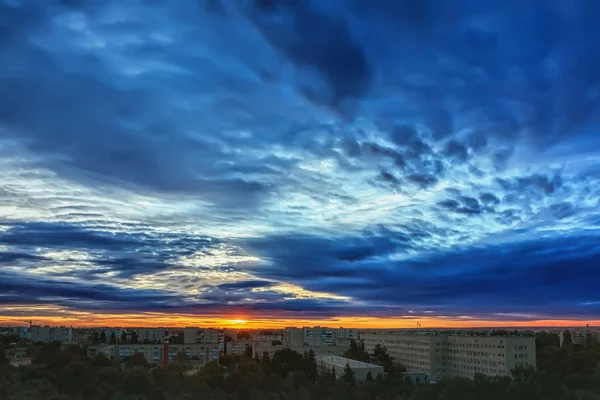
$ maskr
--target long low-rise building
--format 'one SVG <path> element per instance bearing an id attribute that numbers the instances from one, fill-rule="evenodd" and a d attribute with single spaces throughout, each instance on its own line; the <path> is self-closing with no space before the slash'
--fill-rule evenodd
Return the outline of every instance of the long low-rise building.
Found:
<path id="1" fill-rule="evenodd" d="M 536 366 L 535 338 L 531 337 L 519 336 L 494 336 L 490 337 L 480 336 L 428 335 L 408 335 L 392 333 L 365 333 L 361 335 L 367 352 L 372 353 L 376 345 L 384 346 L 387 350 L 389 355 L 394 358 L 394 362 L 402 365 L 411 371 L 422 372 L 428 375 L 429 379 L 433 381 L 447 379 L 455 377 L 466 377 L 471 378 L 478 373 L 490 376 L 509 376 L 512 370 L 520 366 Z"/>
<path id="2" fill-rule="evenodd" d="M 384 367 L 377 365 L 363 362 L 333 355 L 317 356 L 317 365 L 321 374 L 328 373 L 334 371 L 337 379 L 340 379 L 344 373 L 345 368 L 348 366 L 353 370 L 356 381 L 363 382 L 366 380 L 370 371 L 373 380 L 384 373 Z"/>
<path id="3" fill-rule="evenodd" d="M 163 344 L 116 344 L 114 345 L 101 345 L 88 347 L 88 357 L 94 357 L 102 353 L 106 358 L 119 360 L 133 355 L 137 353 L 143 355 L 146 360 L 149 364 L 163 364 L 164 350 Z M 188 359 L 200 360 L 206 362 L 213 361 L 217 361 L 221 353 L 221 347 L 217 344 L 169 344 L 168 351 L 170 360 L 175 360 L 178 353 L 184 353 Z"/>

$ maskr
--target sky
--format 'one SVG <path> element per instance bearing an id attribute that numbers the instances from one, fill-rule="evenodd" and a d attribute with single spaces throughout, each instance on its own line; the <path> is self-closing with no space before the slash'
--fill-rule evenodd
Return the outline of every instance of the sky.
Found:
<path id="1" fill-rule="evenodd" d="M 175 325 L 264 326 L 311 325 L 381 327 L 514 325 L 600 324 L 600 123 L 600 2 L 593 0 L 420 0 L 0 0 L 0 324 L 42 323 L 79 325 Z"/>

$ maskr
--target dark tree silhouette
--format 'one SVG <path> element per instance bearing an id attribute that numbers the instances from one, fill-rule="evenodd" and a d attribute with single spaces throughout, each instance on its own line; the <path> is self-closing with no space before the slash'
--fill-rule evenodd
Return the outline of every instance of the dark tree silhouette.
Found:
<path id="1" fill-rule="evenodd" d="M 350 367 L 349 363 L 347 363 L 344 369 L 342 374 L 341 379 L 349 383 L 354 384 L 356 381 L 355 374 L 351 367 Z"/>

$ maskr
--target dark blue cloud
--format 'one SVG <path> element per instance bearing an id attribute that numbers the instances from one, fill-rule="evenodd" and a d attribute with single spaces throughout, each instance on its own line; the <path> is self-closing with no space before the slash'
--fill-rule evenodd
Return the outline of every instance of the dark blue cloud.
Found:
<path id="1" fill-rule="evenodd" d="M 1 304 L 53 304 L 76 309 L 123 310 L 173 310 L 192 313 L 221 313 L 231 309 L 266 310 L 277 316 L 386 315 L 532 319 L 539 317 L 599 318 L 594 262 L 598 257 L 600 178 L 600 55 L 599 2 L 583 0 L 570 4 L 560 1 L 397 0 L 305 1 L 286 0 L 0 1 L 0 164 L 0 228 Z"/>

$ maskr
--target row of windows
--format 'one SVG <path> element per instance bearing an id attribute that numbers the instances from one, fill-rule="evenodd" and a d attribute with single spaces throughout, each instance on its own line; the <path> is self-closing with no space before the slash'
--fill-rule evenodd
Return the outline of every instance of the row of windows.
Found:
<path id="1" fill-rule="evenodd" d="M 525 351 L 527 350 L 527 346 L 515 346 L 513 347 L 514 351 Z"/>

